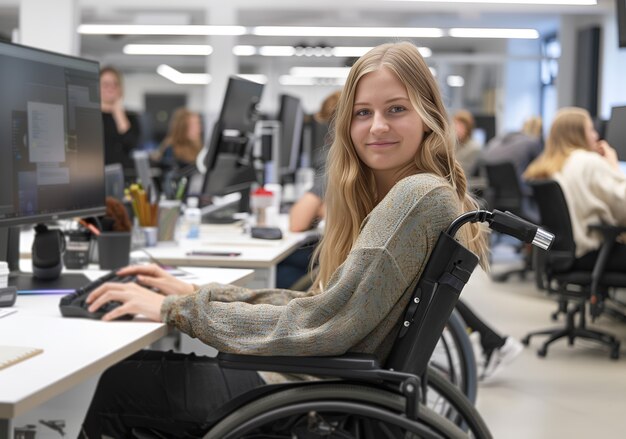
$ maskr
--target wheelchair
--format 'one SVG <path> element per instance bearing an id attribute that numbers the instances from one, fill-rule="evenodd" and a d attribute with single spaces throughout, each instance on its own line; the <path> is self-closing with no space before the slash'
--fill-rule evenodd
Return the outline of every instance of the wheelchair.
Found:
<path id="1" fill-rule="evenodd" d="M 381 364 L 372 354 L 349 354 L 333 357 L 275 357 L 240 355 L 219 353 L 217 358 L 222 368 L 254 370 L 317 376 L 320 380 L 261 386 L 237 397 L 218 409 L 206 423 L 205 439 L 253 438 L 360 439 L 404 438 L 491 438 L 490 432 L 480 415 L 461 390 L 436 368 L 428 365 L 430 359 L 461 292 L 478 262 L 478 257 L 455 240 L 454 236 L 461 226 L 469 222 L 485 222 L 492 229 L 546 249 L 550 247 L 553 235 L 508 212 L 477 210 L 460 215 L 440 236 L 408 304 L 391 352 L 385 363 Z M 137 437 L 150 437 L 145 430 L 137 429 Z M 156 437 L 172 437 L 163 431 Z M 441 404 L 432 405 L 432 398 L 439 400 Z"/>

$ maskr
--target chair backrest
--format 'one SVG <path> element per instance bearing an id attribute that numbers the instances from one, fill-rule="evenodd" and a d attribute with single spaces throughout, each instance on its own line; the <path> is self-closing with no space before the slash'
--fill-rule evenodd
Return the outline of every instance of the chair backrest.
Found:
<path id="1" fill-rule="evenodd" d="M 522 209 L 523 195 L 515 166 L 512 162 L 503 162 L 499 163 L 485 163 L 484 165 L 487 177 L 490 194 L 489 204 L 491 209 L 497 209 L 503 211 L 509 211 L 515 215 L 522 216 Z"/>
<path id="2" fill-rule="evenodd" d="M 550 261 L 551 269 L 555 271 L 566 271 L 573 265 L 575 258 L 575 245 L 570 216 L 567 203 L 562 190 L 558 182 L 554 180 L 538 180 L 529 182 L 531 188 L 540 213 L 541 221 L 541 225 L 556 236 L 555 237 L 549 255 L 551 255 Z"/>
<path id="3" fill-rule="evenodd" d="M 425 373 L 431 356 L 460 295 L 462 289 L 471 275 L 478 262 L 478 257 L 445 232 L 442 232 L 429 258 L 426 266 L 416 286 L 402 321 L 400 330 L 384 366 L 388 369 L 416 374 L 421 376 Z"/>

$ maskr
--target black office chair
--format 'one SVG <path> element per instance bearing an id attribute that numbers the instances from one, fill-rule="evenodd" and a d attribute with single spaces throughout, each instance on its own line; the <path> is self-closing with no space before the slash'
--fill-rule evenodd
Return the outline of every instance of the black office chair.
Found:
<path id="1" fill-rule="evenodd" d="M 604 270 L 612 247 L 617 236 L 626 230 L 626 228 L 600 225 L 593 227 L 604 234 L 604 243 L 599 252 L 593 271 L 579 269 L 579 261 L 575 256 L 575 245 L 567 203 L 559 184 L 552 180 L 530 182 L 540 213 L 542 226 L 556 235 L 553 247 L 540 258 L 544 262 L 536 269 L 541 271 L 548 292 L 555 295 L 559 303 L 559 310 L 551 316 L 555 319 L 560 311 L 566 314 L 566 326 L 551 329 L 531 332 L 521 341 L 526 345 L 530 344 L 530 339 L 536 335 L 550 335 L 538 351 L 539 357 L 546 357 L 548 345 L 562 338 L 567 338 L 571 346 L 576 338 L 594 340 L 611 347 L 611 358 L 619 359 L 620 342 L 608 333 L 588 329 L 586 325 L 587 302 L 591 303 L 592 316 L 596 316 L 601 312 L 608 289 L 612 287 L 626 287 L 626 273 L 608 272 Z M 574 324 L 576 315 L 580 316 L 578 325 Z"/>
<path id="2" fill-rule="evenodd" d="M 532 222 L 537 221 L 533 214 L 524 207 L 528 204 L 523 193 L 515 165 L 511 162 L 503 162 L 499 163 L 482 163 L 483 168 L 487 179 L 487 189 L 484 194 L 485 200 L 490 209 L 496 209 L 502 211 L 508 211 L 520 217 Z M 518 275 L 523 278 L 532 270 L 532 256 L 522 243 L 516 249 L 518 253 L 524 252 L 524 265 L 522 268 L 514 269 L 492 275 L 493 281 L 504 282 L 512 275 Z"/>
<path id="3" fill-rule="evenodd" d="M 220 353 L 217 358 L 223 368 L 267 371 L 283 373 L 312 375 L 331 378 L 324 380 L 263 386 L 239 396 L 216 411 L 206 423 L 206 438 L 256 438 L 261 437 L 284 438 L 386 438 L 409 437 L 436 438 L 464 438 L 469 433 L 475 438 L 490 438 L 491 434 L 473 405 L 468 401 L 460 390 L 434 370 L 428 368 L 429 359 L 459 296 L 479 259 L 453 238 L 459 228 L 467 222 L 488 222 L 492 229 L 515 236 L 524 241 L 549 246 L 552 237 L 533 225 L 509 213 L 481 211 L 463 214 L 440 236 L 405 310 L 404 317 L 399 324 L 397 337 L 384 366 L 372 355 L 348 354 L 337 357 L 269 357 L 238 355 Z M 168 430 L 168 425 L 141 425 L 141 419 L 133 419 L 137 438 L 154 437 L 154 429 L 158 430 L 161 437 L 174 437 L 178 432 Z M 443 411 L 434 412 L 424 404 L 432 391 L 440 395 L 445 401 Z"/>

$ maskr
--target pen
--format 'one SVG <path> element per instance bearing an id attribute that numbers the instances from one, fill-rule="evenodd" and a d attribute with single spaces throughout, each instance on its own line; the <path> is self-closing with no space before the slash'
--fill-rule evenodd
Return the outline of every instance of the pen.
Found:
<path id="1" fill-rule="evenodd" d="M 92 224 L 85 221 L 84 219 L 80 218 L 79 217 L 78 221 L 81 225 L 91 231 L 94 235 L 98 236 L 100 233 L 100 231 Z"/>
<path id="2" fill-rule="evenodd" d="M 201 251 L 191 251 L 186 253 L 187 256 L 213 256 L 232 257 L 239 256 L 242 254 L 239 252 L 223 252 Z"/>

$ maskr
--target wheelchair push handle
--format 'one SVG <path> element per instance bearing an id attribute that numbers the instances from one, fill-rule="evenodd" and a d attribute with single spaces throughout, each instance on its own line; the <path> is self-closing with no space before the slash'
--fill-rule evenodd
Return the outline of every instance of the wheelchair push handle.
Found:
<path id="1" fill-rule="evenodd" d="M 554 235 L 544 229 L 509 212 L 504 212 L 494 209 L 493 212 L 483 210 L 479 210 L 465 213 L 455 220 L 448 228 L 447 233 L 452 237 L 463 224 L 470 222 L 487 222 L 490 228 L 498 232 L 512 236 L 523 242 L 532 244 L 544 250 L 548 250 L 554 239 Z"/>

